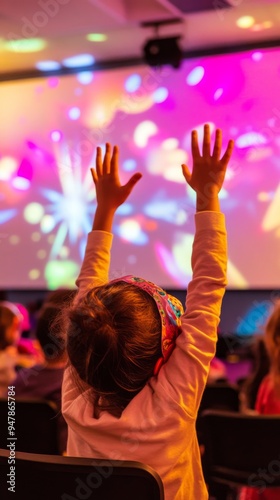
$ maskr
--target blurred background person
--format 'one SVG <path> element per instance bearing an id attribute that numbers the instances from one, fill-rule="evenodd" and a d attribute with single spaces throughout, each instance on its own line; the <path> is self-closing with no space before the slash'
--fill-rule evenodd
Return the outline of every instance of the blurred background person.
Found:
<path id="1" fill-rule="evenodd" d="M 0 393 L 1 397 L 5 395 L 7 391 L 7 386 L 15 379 L 16 371 L 26 366 L 31 367 L 41 358 L 41 352 L 30 343 L 30 346 L 23 349 L 20 345 L 23 320 L 22 314 L 19 308 L 14 304 L 8 301 L 0 301 Z"/>
<path id="2" fill-rule="evenodd" d="M 240 387 L 240 391 L 239 395 L 240 399 L 240 410 L 244 412 L 256 412 L 255 408 L 258 391 L 261 384 L 265 376 L 269 373 L 270 367 L 270 359 L 266 347 L 265 341 L 263 337 L 261 337 L 256 339 L 252 349 L 253 359 L 253 367 L 252 372 L 245 380 Z"/>
<path id="3" fill-rule="evenodd" d="M 59 290 L 48 295 L 38 317 L 35 331 L 35 335 L 41 347 L 43 354 L 43 360 L 34 366 L 20 370 L 12 385 L 15 385 L 16 398 L 35 399 L 44 399 L 55 403 L 58 412 L 59 442 L 60 452 L 62 453 L 66 450 L 67 432 L 67 426 L 65 421 L 61 414 L 61 389 L 63 374 L 67 359 L 65 347 L 65 339 L 61 334 L 61 329 L 59 325 L 59 316 L 64 303 L 69 301 L 75 292 L 64 290 Z"/>

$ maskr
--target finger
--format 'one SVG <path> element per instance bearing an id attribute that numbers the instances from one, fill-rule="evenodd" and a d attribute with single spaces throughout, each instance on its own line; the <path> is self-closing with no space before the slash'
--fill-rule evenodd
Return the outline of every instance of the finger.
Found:
<path id="1" fill-rule="evenodd" d="M 194 159 L 200 157 L 200 153 L 198 143 L 198 138 L 197 131 L 195 130 L 193 130 L 191 136 L 191 143 L 192 155 Z"/>
<path id="2" fill-rule="evenodd" d="M 234 147 L 234 141 L 232 140 L 231 139 L 228 143 L 227 149 L 226 150 L 221 160 L 220 160 L 222 164 L 227 165 L 231 157 Z"/>
<path id="3" fill-rule="evenodd" d="M 106 143 L 106 147 L 105 152 L 103 163 L 103 174 L 107 174 L 110 173 L 111 151 L 111 147 L 110 143 Z"/>
<path id="4" fill-rule="evenodd" d="M 118 173 L 119 165 L 118 167 L 119 155 L 119 151 L 118 146 L 114 146 L 112 155 L 111 164 L 111 173 L 112 173 L 114 177 L 118 177 Z"/>
<path id="5" fill-rule="evenodd" d="M 204 127 L 203 147 L 203 156 L 210 156 L 210 128 L 208 124 L 205 124 Z"/>
<path id="6" fill-rule="evenodd" d="M 218 160 L 220 158 L 222 143 L 222 132 L 219 128 L 218 130 L 217 128 L 215 136 L 215 140 L 212 157 Z"/>
<path id="7" fill-rule="evenodd" d="M 190 172 L 188 167 L 186 166 L 188 165 L 182 164 L 182 172 L 184 177 L 188 184 L 190 182 L 191 176 L 191 172 Z"/>
<path id="8" fill-rule="evenodd" d="M 96 154 L 96 171 L 97 177 L 100 177 L 102 174 L 103 169 L 102 168 L 102 152 L 100 147 L 97 147 Z"/>
<path id="9" fill-rule="evenodd" d="M 98 177 L 96 172 L 94 168 L 92 168 L 90 169 L 93 181 L 96 186 L 97 180 L 98 182 Z"/>
<path id="10" fill-rule="evenodd" d="M 130 193 L 138 181 L 142 178 L 142 174 L 140 173 L 135 173 L 130 179 L 123 187 Z"/>

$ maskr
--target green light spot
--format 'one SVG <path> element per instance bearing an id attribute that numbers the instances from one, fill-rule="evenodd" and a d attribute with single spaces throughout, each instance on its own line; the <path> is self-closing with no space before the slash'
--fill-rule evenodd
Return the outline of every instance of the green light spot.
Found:
<path id="1" fill-rule="evenodd" d="M 29 204 L 25 207 L 23 214 L 26 221 L 31 224 L 36 224 L 40 222 L 44 214 L 44 209 L 42 205 L 38 203 L 34 202 Z"/>
<path id="2" fill-rule="evenodd" d="M 21 53 L 36 52 L 43 50 L 47 45 L 46 41 L 40 38 L 30 38 L 26 39 L 18 39 L 10 40 L 5 42 L 4 47 L 7 50 Z"/>
<path id="3" fill-rule="evenodd" d="M 88 34 L 86 37 L 87 40 L 93 42 L 103 42 L 107 40 L 107 35 L 100 33 L 90 33 L 92 34 Z"/>
<path id="4" fill-rule="evenodd" d="M 57 261 L 49 261 L 45 268 L 45 280 L 46 278 L 48 288 L 52 290 L 63 287 L 68 288 L 73 288 L 77 277 L 79 272 L 79 267 L 76 262 L 69 260 L 61 261 Z"/>

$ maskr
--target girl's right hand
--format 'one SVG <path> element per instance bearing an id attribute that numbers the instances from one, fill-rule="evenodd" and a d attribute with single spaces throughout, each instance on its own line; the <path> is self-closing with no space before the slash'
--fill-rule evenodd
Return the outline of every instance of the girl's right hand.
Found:
<path id="1" fill-rule="evenodd" d="M 113 219 L 115 212 L 120 205 L 125 202 L 137 182 L 141 179 L 142 175 L 141 173 L 137 173 L 132 176 L 126 184 L 121 185 L 119 177 L 118 148 L 116 145 L 111 153 L 111 145 L 106 142 L 106 149 L 103 160 L 102 157 L 102 152 L 100 147 L 97 148 L 96 159 L 96 168 L 91 170 L 93 180 L 95 185 L 96 191 L 97 206 L 94 219 L 93 226 L 93 230 L 101 230 L 111 232 L 112 228 Z"/>
<path id="2" fill-rule="evenodd" d="M 127 199 L 136 183 L 139 181 L 142 176 L 141 173 L 137 173 L 132 176 L 126 184 L 121 185 L 119 177 L 119 168 L 118 161 L 119 151 L 117 146 L 114 146 L 112 153 L 111 150 L 111 145 L 106 142 L 106 150 L 102 161 L 102 152 L 100 147 L 97 147 L 96 160 L 96 168 L 91 170 L 92 175 L 96 190 L 97 203 L 99 207 L 115 211 Z"/>

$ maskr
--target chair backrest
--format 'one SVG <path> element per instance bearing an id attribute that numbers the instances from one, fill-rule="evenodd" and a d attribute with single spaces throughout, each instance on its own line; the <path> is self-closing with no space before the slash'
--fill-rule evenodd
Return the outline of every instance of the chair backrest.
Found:
<path id="1" fill-rule="evenodd" d="M 226 382 L 220 383 L 207 384 L 204 390 L 201 401 L 199 409 L 198 414 L 196 425 L 196 429 L 199 443 L 203 445 L 203 439 L 201 427 L 201 416 L 202 412 L 208 409 L 222 410 L 227 411 L 239 411 L 239 390 L 237 386 L 230 384 Z"/>
<path id="2" fill-rule="evenodd" d="M 108 500 L 112 499 L 129 500 L 164 500 L 164 495 L 162 481 L 156 472 L 149 467 L 139 462 L 67 457 L 46 455 L 40 455 L 17 452 L 15 464 L 15 483 L 7 484 L 6 479 L 12 465 L 8 463 L 10 451 L 0 450 L 0 496 L 1 500 L 9 500 L 10 498 L 34 500 L 76 500 L 80 499 L 95 500 Z M 14 487 L 16 495 L 9 488 Z"/>
<path id="3" fill-rule="evenodd" d="M 15 398 L 15 422 L 14 422 L 16 442 L 16 450 L 31 453 L 59 454 L 58 429 L 58 411 L 56 405 L 49 401 L 38 399 L 34 400 L 26 399 L 19 399 Z M 8 406 L 7 399 L 1 397 L 0 402 L 0 447 L 5 449 L 7 445 L 8 429 Z"/>
<path id="4" fill-rule="evenodd" d="M 199 413 L 207 409 L 215 409 L 229 411 L 239 411 L 239 390 L 237 386 L 231 384 L 224 382 L 226 383 L 218 383 L 210 384 L 206 385 L 202 398 L 199 410 Z"/>
<path id="5" fill-rule="evenodd" d="M 201 416 L 203 442 L 205 447 L 203 457 L 203 468 L 206 481 L 210 486 L 211 493 L 211 484 L 220 483 L 231 485 L 255 487 L 259 490 L 269 487 L 280 487 L 280 415 L 252 415 L 233 412 L 226 412 L 215 410 L 206 410 Z"/>

